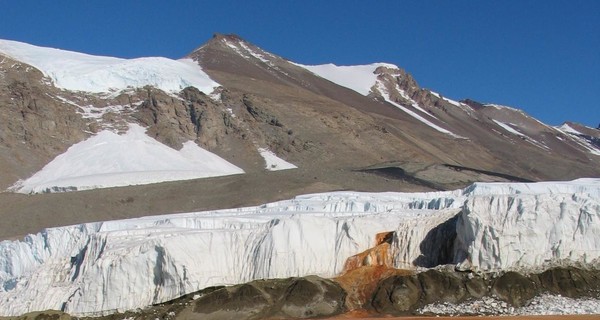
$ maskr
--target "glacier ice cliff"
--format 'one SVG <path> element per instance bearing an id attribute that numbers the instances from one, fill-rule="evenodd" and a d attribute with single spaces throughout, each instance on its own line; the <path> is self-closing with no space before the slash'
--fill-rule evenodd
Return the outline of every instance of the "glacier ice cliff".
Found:
<path id="1" fill-rule="evenodd" d="M 30 311 L 57 309 L 76 315 L 95 315 L 145 307 L 211 286 L 236 284 L 258 279 L 313 275 L 332 277 L 341 273 L 347 258 L 371 247 L 376 233 L 393 231 L 395 235 L 391 249 L 394 266 L 398 268 L 430 267 L 439 264 L 454 263 L 461 267 L 475 270 L 530 269 L 553 265 L 576 264 L 595 265 L 600 255 L 600 204 L 600 179 L 581 179 L 570 182 L 524 183 L 477 183 L 463 190 L 425 193 L 374 193 L 340 192 L 307 195 L 254 207 L 147 217 L 134 219 L 92 223 L 48 229 L 19 241 L 0 241 L 0 308 L 2 315 L 19 315 Z"/>
<path id="2" fill-rule="evenodd" d="M 461 268 L 485 271 L 506 270 L 537 270 L 555 266 L 598 266 L 600 254 L 600 189 L 599 179 L 581 179 L 571 182 L 548 182 L 528 184 L 476 184 L 466 189 L 467 198 L 458 219 L 456 228 L 457 236 L 454 246 L 454 258 Z"/>

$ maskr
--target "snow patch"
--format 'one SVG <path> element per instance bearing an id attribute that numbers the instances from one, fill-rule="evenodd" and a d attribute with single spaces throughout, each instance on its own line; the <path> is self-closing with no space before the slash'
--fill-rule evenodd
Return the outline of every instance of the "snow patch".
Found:
<path id="1" fill-rule="evenodd" d="M 5 40 L 0 40 L 0 53 L 39 69 L 45 76 L 51 79 L 56 87 L 68 90 L 98 93 L 107 93 L 142 87 L 149 85 L 171 93 L 178 92 L 187 87 L 192 86 L 207 94 L 211 93 L 219 84 L 212 80 L 201 68 L 199 64 L 190 59 L 175 60 L 159 57 L 149 57 L 133 59 L 123 59 L 111 57 L 90 55 L 69 51 L 35 46 L 20 42 Z"/>
<path id="2" fill-rule="evenodd" d="M 221 39 L 227 46 L 235 51 L 239 55 L 244 58 L 249 60 L 253 57 L 258 60 L 267 65 L 272 69 L 276 71 L 289 77 L 290 75 L 277 66 L 273 61 L 267 58 L 276 58 L 273 55 L 260 49 L 257 49 L 263 53 L 260 53 L 254 49 L 245 42 L 240 40 L 236 41 L 230 41 L 226 39 Z M 272 70 L 268 70 L 268 71 L 277 76 Z"/>
<path id="3" fill-rule="evenodd" d="M 381 82 L 377 81 L 376 86 L 377 89 L 381 94 L 387 102 L 393 105 L 413 117 L 417 120 L 438 131 L 458 139 L 468 139 L 454 133 L 437 125 L 426 119 L 420 115 L 413 111 L 397 103 L 390 99 L 389 92 Z M 423 111 L 418 105 L 415 101 L 411 100 L 413 104 L 417 108 Z M 398 88 L 399 92 L 403 91 Z"/>
<path id="4" fill-rule="evenodd" d="M 265 161 L 265 169 L 272 171 L 277 171 L 281 170 L 294 169 L 298 167 L 280 158 L 271 151 L 267 149 L 263 148 L 258 148 L 258 151 Z"/>
<path id="5" fill-rule="evenodd" d="M 239 42 L 240 46 L 248 52 L 249 54 L 263 62 L 268 64 L 272 63 L 269 60 L 264 57 L 264 55 L 260 54 L 252 49 L 244 43 L 243 42 Z"/>
<path id="6" fill-rule="evenodd" d="M 508 124 L 504 123 L 494 119 L 492 119 L 494 122 L 505 130 L 515 135 L 529 139 L 529 137 L 521 133 L 513 128 Z"/>
<path id="7" fill-rule="evenodd" d="M 146 135 L 144 128 L 136 124 L 130 124 L 128 132 L 122 136 L 108 130 L 101 131 L 95 136 L 72 146 L 64 153 L 58 156 L 38 172 L 31 177 L 14 185 L 11 190 L 21 193 L 32 193 L 62 191 L 70 191 L 154 183 L 166 181 L 183 180 L 243 173 L 243 170 L 212 153 L 201 148 L 191 141 L 184 143 L 183 148 L 178 151 L 160 143 Z"/>
<path id="8" fill-rule="evenodd" d="M 379 67 L 384 67 L 397 69 L 398 67 L 394 65 L 385 63 L 374 63 L 374 64 L 350 66 L 338 66 L 334 64 L 312 65 L 306 65 L 296 64 L 310 71 L 320 77 L 347 88 L 354 90 L 362 95 L 367 96 L 371 91 L 377 80 L 377 75 L 374 71 Z"/>
<path id="9" fill-rule="evenodd" d="M 584 134 L 565 123 L 566 124 L 556 127 L 551 127 L 555 130 L 563 134 L 571 140 L 578 144 L 590 153 L 597 156 L 600 156 L 600 148 L 594 144 L 590 141 L 591 137 L 584 138 L 588 136 Z M 564 141 L 561 137 L 557 136 L 557 138 Z"/>
<path id="10" fill-rule="evenodd" d="M 462 107 L 465 106 L 464 104 L 454 100 L 448 98 L 442 97 L 439 93 L 429 90 L 430 93 L 436 97 L 445 101 L 449 103 L 458 107 Z"/>
<path id="11" fill-rule="evenodd" d="M 543 143 L 536 140 L 518 131 L 511 126 L 517 126 L 514 124 L 510 123 L 506 123 L 493 119 L 492 119 L 494 122 L 505 130 L 524 139 L 526 141 L 534 145 L 535 146 L 548 151 L 550 148 Z"/>
<path id="12" fill-rule="evenodd" d="M 567 133 L 571 133 L 577 135 L 581 135 L 582 133 L 573 128 L 566 123 L 564 123 L 564 124 L 556 128 L 560 129 L 559 130 Z"/>
<path id="13" fill-rule="evenodd" d="M 242 52 L 237 46 L 230 42 L 225 39 L 221 40 L 229 47 L 232 49 L 241 56 L 247 59 L 251 58 L 250 57 Z"/>

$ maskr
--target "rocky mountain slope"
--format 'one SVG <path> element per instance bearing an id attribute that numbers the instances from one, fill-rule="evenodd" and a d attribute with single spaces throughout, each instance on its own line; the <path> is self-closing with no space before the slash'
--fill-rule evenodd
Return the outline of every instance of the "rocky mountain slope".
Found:
<path id="1" fill-rule="evenodd" d="M 480 105 L 461 103 L 446 99 L 434 92 L 420 88 L 412 77 L 404 71 L 392 65 L 376 64 L 365 75 L 375 80 L 370 87 L 350 91 L 318 76 L 328 72 L 316 73 L 308 72 L 306 68 L 277 57 L 234 36 L 217 36 L 189 56 L 198 61 L 211 77 L 231 90 L 237 90 L 271 102 L 262 104 L 284 124 L 290 127 L 300 138 L 326 130 L 323 135 L 330 134 L 331 129 L 344 133 L 338 146 L 327 146 L 328 151 L 343 155 L 349 151 L 353 153 L 351 166 L 357 167 L 399 163 L 408 168 L 415 164 L 459 166 L 506 174 L 531 180 L 567 178 L 571 162 L 584 171 L 583 175 L 594 175 L 598 159 L 562 131 L 543 124 L 518 110 L 494 105 Z M 344 116 L 336 114 L 339 103 L 343 104 Z M 376 144 L 378 150 L 372 150 L 373 140 L 386 142 Z M 318 114 L 322 123 L 311 121 Z M 323 98 L 334 100 L 328 103 L 320 102 Z M 517 149 L 521 157 L 513 157 Z M 349 146 L 340 150 L 339 145 Z M 283 112 L 292 108 L 295 112 Z M 301 120 L 296 117 L 306 114 Z M 287 120 L 292 115 L 297 118 Z M 532 159 L 536 159 L 534 168 Z"/>
<path id="2" fill-rule="evenodd" d="M 267 52 L 234 35 L 218 35 L 181 60 L 150 58 L 128 60 L 90 56 L 4 41 L 1 45 L 2 121 L 2 157 L 0 167 L 3 171 L 0 187 L 7 188 L 20 179 L 26 179 L 71 145 L 105 129 L 125 131 L 128 123 L 137 123 L 147 128 L 149 136 L 177 150 L 190 140 L 248 172 L 263 171 L 265 164 L 258 149 L 267 150 L 301 168 L 320 171 L 369 169 L 370 173 L 402 172 L 404 176 L 397 177 L 428 188 L 444 189 L 461 187 L 474 181 L 567 179 L 598 175 L 598 133 L 595 128 L 550 127 L 515 109 L 471 101 L 457 102 L 420 87 L 407 72 L 389 64 L 349 67 L 349 75 L 365 80 L 360 84 L 336 83 L 335 73 L 342 67 L 301 66 Z M 199 64 L 198 75 L 194 74 L 192 60 Z"/>

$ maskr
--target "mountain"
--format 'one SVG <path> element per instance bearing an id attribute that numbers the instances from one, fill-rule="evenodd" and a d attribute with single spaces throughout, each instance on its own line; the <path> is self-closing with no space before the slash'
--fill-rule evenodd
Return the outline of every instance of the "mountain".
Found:
<path id="1" fill-rule="evenodd" d="M 598 178 L 600 174 L 600 130 L 567 121 L 559 127 L 548 126 L 516 108 L 466 99 L 457 102 L 418 85 L 408 72 L 390 63 L 376 63 L 357 66 L 303 65 L 272 54 L 235 35 L 218 35 L 180 60 L 153 57 L 132 59 L 93 56 L 0 39 L 0 174 L 0 219 L 0 304 L 5 316 L 51 308 L 80 315 L 101 314 L 146 307 L 207 289 L 195 297 L 212 306 L 228 299 L 259 297 L 281 309 L 277 316 L 311 316 L 296 305 L 303 299 L 336 295 L 323 305 L 317 299 L 310 304 L 334 311 L 364 307 L 365 300 L 385 304 L 368 308 L 387 311 L 400 306 L 377 292 L 404 292 L 403 281 L 423 281 L 414 274 L 418 270 L 450 264 L 461 273 L 448 275 L 454 293 L 466 290 L 475 298 L 493 294 L 513 304 L 517 294 L 497 294 L 517 282 L 520 289 L 534 285 L 514 272 L 532 273 L 556 267 L 598 269 Z M 549 283 L 562 294 L 589 290 L 569 268 L 565 279 L 559 272 L 539 276 L 537 290 Z M 227 289 L 207 288 L 273 277 L 303 277 L 310 274 L 338 279 L 295 278 L 255 283 Z M 486 290 L 478 291 L 464 274 L 484 274 Z M 380 283 L 384 276 L 403 276 L 414 276 Z M 508 283 L 494 278 L 507 273 Z M 274 303 L 276 295 L 290 300 Z"/>
<path id="2" fill-rule="evenodd" d="M 187 141 L 193 141 L 247 171 L 260 171 L 264 165 L 259 149 L 269 150 L 299 167 L 307 169 L 348 170 L 374 169 L 367 172 L 379 172 L 385 169 L 401 170 L 416 181 L 423 181 L 425 186 L 440 189 L 459 187 L 474 181 L 500 179 L 506 175 L 523 180 L 567 179 L 598 175 L 598 145 L 567 130 L 547 126 L 519 110 L 496 105 L 451 101 L 434 92 L 421 88 L 409 74 L 394 65 L 380 63 L 362 66 L 303 66 L 269 53 L 234 35 L 216 35 L 213 39 L 181 60 L 158 58 L 121 59 L 88 55 L 6 41 L 0 42 L 0 50 L 3 54 L 4 119 L 9 130 L 4 133 L 2 167 L 4 171 L 2 186 L 8 187 L 18 179 L 26 179 L 71 145 L 105 129 L 126 131 L 127 123 L 137 123 L 145 127 L 151 137 L 177 150 Z M 598 137 L 597 129 L 587 128 L 586 137 Z"/>
<path id="3" fill-rule="evenodd" d="M 377 63 L 369 65 L 339 67 L 334 65 L 306 66 L 292 62 L 268 52 L 234 35 L 217 35 L 181 60 L 161 58 L 120 59 L 94 56 L 5 40 L 0 41 L 0 150 L 0 188 L 26 193 L 88 189 L 197 178 L 245 172 L 228 178 L 195 180 L 189 184 L 176 183 L 100 191 L 75 195 L 56 195 L 52 204 L 43 205 L 53 220 L 40 215 L 36 226 L 25 226 L 14 218 L 15 213 L 28 212 L 44 202 L 42 196 L 25 201 L 13 194 L 0 194 L 9 205 L 0 210 L 12 226 L 0 236 L 22 235 L 44 227 L 130 216 L 222 208 L 232 205 L 252 205 L 291 197 L 302 193 L 338 190 L 381 191 L 423 191 L 461 188 L 478 181 L 528 181 L 561 180 L 600 176 L 599 130 L 569 123 L 559 127 L 548 126 L 517 109 L 467 100 L 457 102 L 422 87 L 405 71 L 391 64 Z M 171 154 L 192 143 L 208 155 L 237 167 L 234 171 L 198 173 L 154 164 L 169 162 Z M 76 150 L 112 133 L 121 134 L 123 144 L 133 134 L 124 134 L 137 126 L 144 128 L 148 145 L 164 144 L 159 153 L 152 151 L 121 153 L 115 149 L 94 149 L 98 154 L 77 155 Z M 121 207 L 117 216 L 97 213 L 88 203 L 111 203 L 104 211 L 112 211 L 115 204 Z M 215 199 L 231 191 L 233 183 L 239 196 L 234 204 Z M 190 204 L 189 200 L 199 192 L 206 198 Z M 122 200 L 130 198 L 146 204 L 142 205 Z M 148 176 L 135 181 L 125 176 Z M 59 155 L 65 169 L 58 169 Z M 295 168 L 275 173 L 269 170 Z"/>

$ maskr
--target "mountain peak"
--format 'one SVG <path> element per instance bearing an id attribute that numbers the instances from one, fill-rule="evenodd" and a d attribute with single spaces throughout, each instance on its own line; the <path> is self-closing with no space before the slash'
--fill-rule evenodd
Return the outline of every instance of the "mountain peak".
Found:
<path id="1" fill-rule="evenodd" d="M 225 40 L 240 41 L 246 41 L 236 34 L 228 34 L 214 33 L 212 39 L 218 40 L 227 39 Z"/>
<path id="2" fill-rule="evenodd" d="M 215 49 L 220 52 L 233 52 L 237 55 L 240 55 L 245 58 L 258 55 L 262 56 L 266 52 L 235 34 L 230 34 L 214 33 L 212 38 L 207 42 L 192 52 L 188 57 L 193 57 L 198 54 L 198 52 L 209 49 Z"/>

